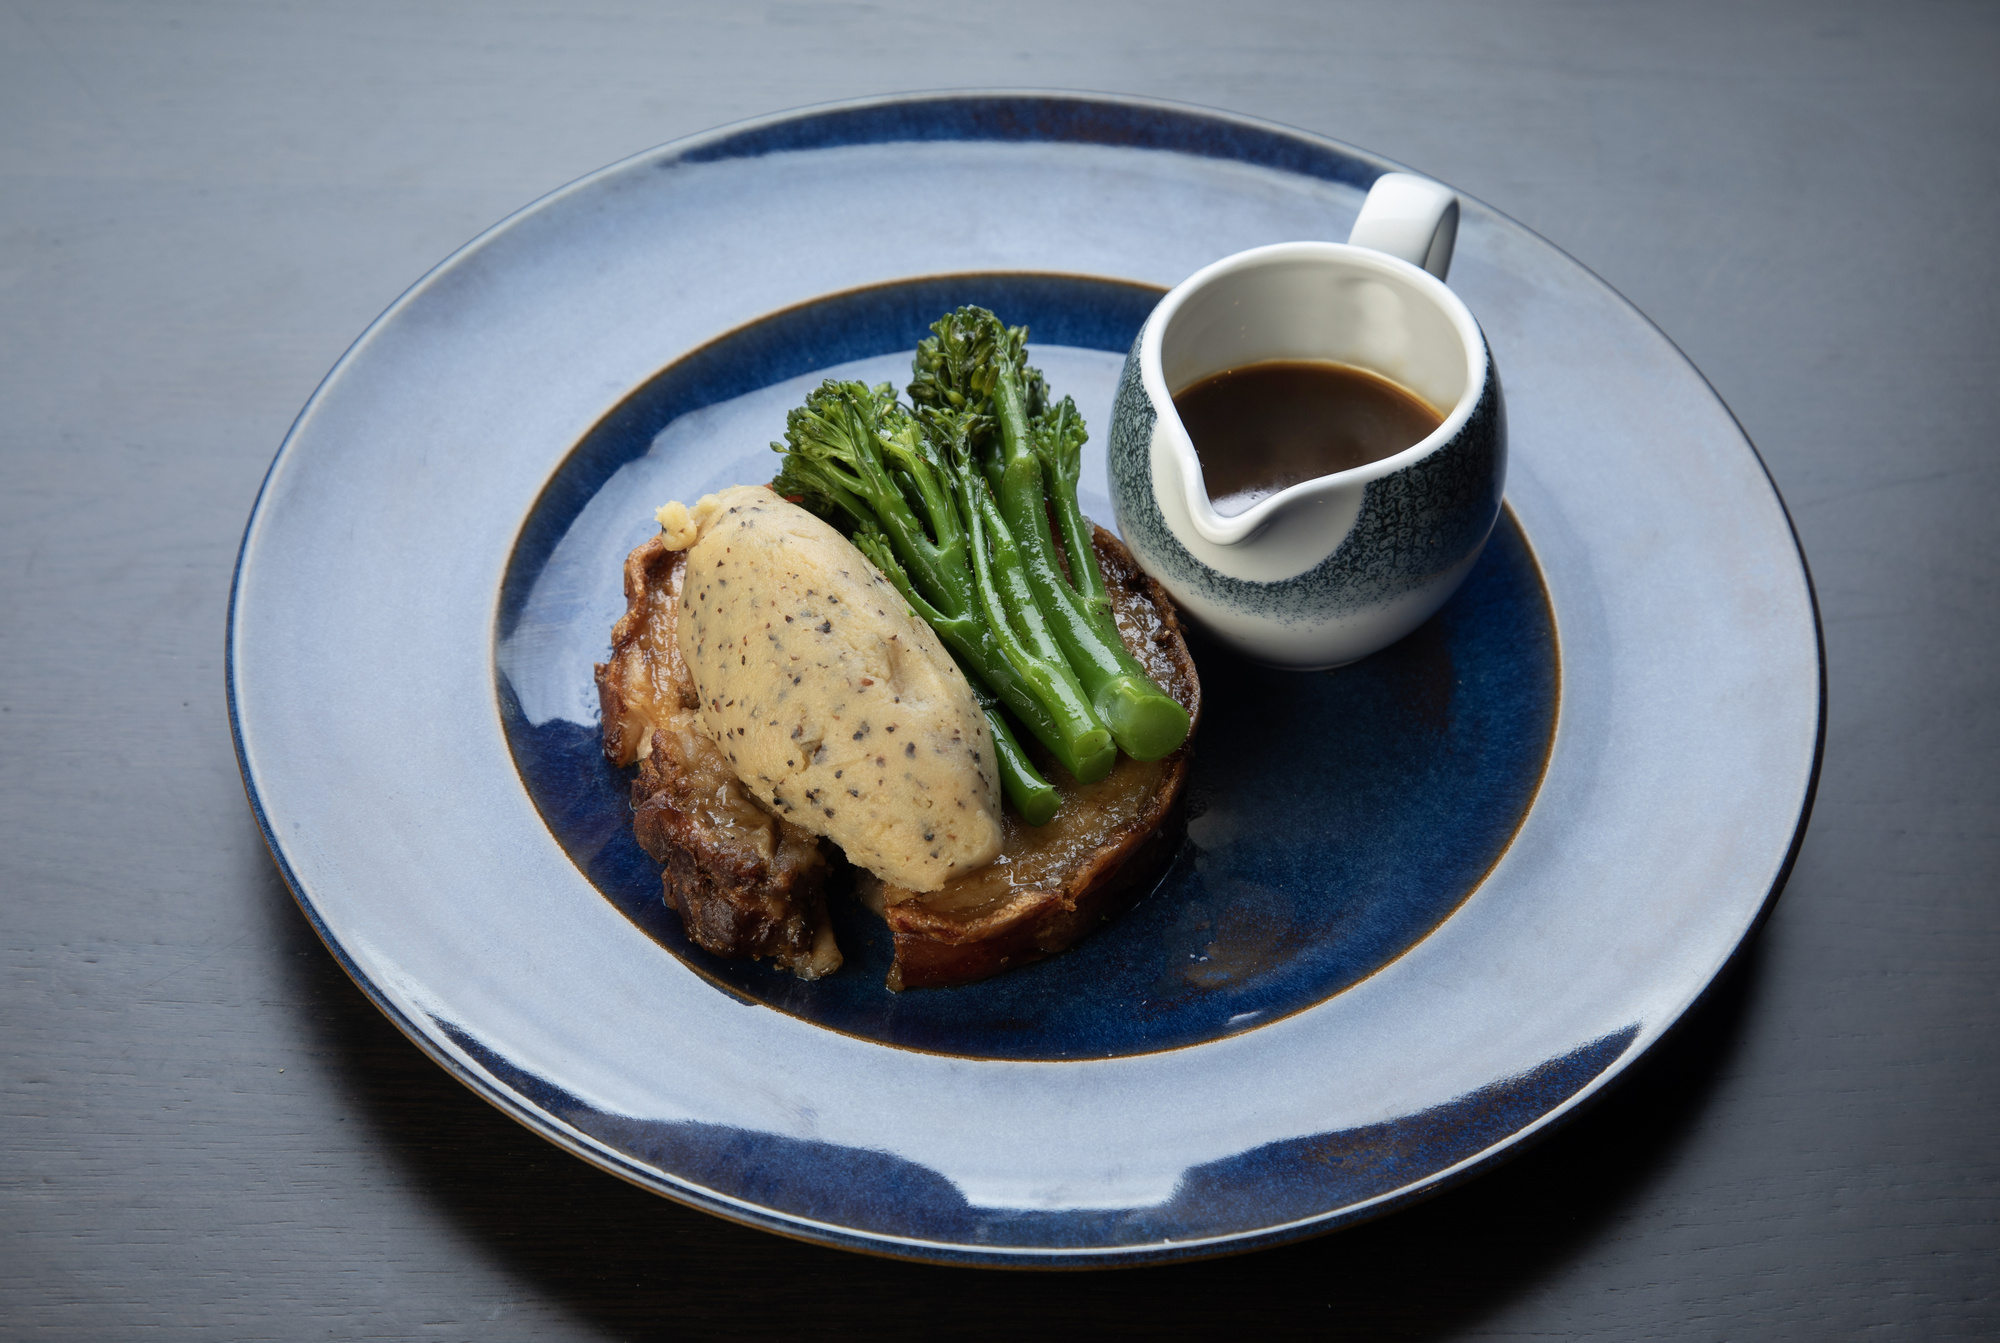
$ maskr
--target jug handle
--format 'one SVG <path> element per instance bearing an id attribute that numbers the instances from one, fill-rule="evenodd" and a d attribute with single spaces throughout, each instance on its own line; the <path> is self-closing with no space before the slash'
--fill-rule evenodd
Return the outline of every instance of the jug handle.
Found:
<path id="1" fill-rule="evenodd" d="M 1451 262 L 1459 219 L 1459 201 L 1454 193 L 1434 181 L 1407 173 L 1387 173 L 1375 180 L 1349 233 L 1348 244 L 1380 251 L 1419 266 L 1444 281 Z"/>

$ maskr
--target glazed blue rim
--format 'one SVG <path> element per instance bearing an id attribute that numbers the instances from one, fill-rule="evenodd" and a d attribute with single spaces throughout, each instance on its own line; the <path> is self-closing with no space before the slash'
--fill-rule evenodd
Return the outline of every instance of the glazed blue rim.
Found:
<path id="1" fill-rule="evenodd" d="M 363 973 L 330 930 L 284 851 L 250 771 L 238 696 L 237 651 L 239 604 L 250 541 L 276 471 L 322 396 L 363 345 L 439 273 L 547 202 L 634 166 L 754 157 L 787 150 L 915 141 L 1064 141 L 1137 147 L 1249 162 L 1361 187 L 1400 165 L 1303 130 L 1211 108 L 1121 95 L 1029 90 L 992 90 L 891 95 L 805 107 L 731 124 L 643 151 L 549 192 L 488 228 L 426 272 L 359 334 L 310 395 L 267 469 L 247 521 L 232 578 L 225 639 L 225 689 L 233 742 L 248 801 L 274 863 L 312 927 L 350 979 L 415 1045 L 459 1082 L 523 1126 L 628 1182 L 732 1221 L 802 1240 L 891 1258 L 1019 1269 L 1122 1267 L 1242 1253 L 1329 1232 L 1434 1196 L 1531 1147 L 1598 1100 L 1659 1042 L 1673 1036 L 1736 968 L 1790 878 L 1812 813 L 1824 756 L 1827 688 L 1824 630 L 1815 585 L 1793 520 L 1767 464 L 1713 385 L 1659 327 L 1589 268 L 1504 212 L 1480 206 L 1555 252 L 1592 279 L 1681 359 L 1726 414 L 1758 466 L 1785 523 L 1812 619 L 1817 687 L 1812 754 L 1791 840 L 1766 893 L 1727 957 L 1694 998 L 1636 1055 L 1623 1050 L 1566 1102 L 1475 1156 L 1402 1190 L 1308 1219 L 1216 1242 L 1037 1258 L 944 1245 L 910 1245 L 778 1215 L 661 1173 L 564 1129 L 489 1072 L 475 1070 L 437 1045 Z"/>

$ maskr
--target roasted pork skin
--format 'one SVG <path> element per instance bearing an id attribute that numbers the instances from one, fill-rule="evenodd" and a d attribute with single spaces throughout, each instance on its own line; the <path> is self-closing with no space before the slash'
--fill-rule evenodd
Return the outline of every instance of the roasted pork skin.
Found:
<path id="1" fill-rule="evenodd" d="M 657 536 L 628 555 L 623 580 L 629 609 L 613 628 L 611 661 L 596 667 L 606 756 L 616 765 L 638 764 L 631 794 L 636 839 L 661 864 L 664 899 L 680 913 L 689 939 L 722 958 L 770 957 L 787 970 L 809 979 L 831 972 L 841 961 L 826 914 L 825 885 L 829 864 L 819 838 L 768 811 L 741 784 L 721 751 L 701 730 L 694 684 L 680 655 L 674 625 L 686 552 L 669 551 Z"/>

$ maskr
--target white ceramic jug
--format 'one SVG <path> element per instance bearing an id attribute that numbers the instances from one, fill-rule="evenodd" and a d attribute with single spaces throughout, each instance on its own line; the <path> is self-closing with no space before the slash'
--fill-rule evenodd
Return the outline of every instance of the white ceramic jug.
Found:
<path id="1" fill-rule="evenodd" d="M 1112 492 L 1121 532 L 1137 558 L 1196 622 L 1219 640 L 1267 665 L 1316 670 L 1355 661 L 1411 632 L 1449 598 L 1475 563 L 1497 516 L 1505 474 L 1505 415 L 1498 378 L 1477 321 L 1445 283 L 1457 227 L 1457 198 L 1440 185 L 1405 174 L 1387 174 L 1373 185 L 1346 244 L 1295 241 L 1256 248 L 1216 261 L 1182 282 L 1157 304 L 1128 356 L 1115 405 L 1109 453 Z M 1217 373 L 1269 361 L 1327 361 L 1373 372 L 1415 394 L 1443 415 L 1437 430 L 1395 455 L 1293 485 L 1234 515 L 1214 508 L 1195 448 L 1174 407 L 1173 395 Z"/>

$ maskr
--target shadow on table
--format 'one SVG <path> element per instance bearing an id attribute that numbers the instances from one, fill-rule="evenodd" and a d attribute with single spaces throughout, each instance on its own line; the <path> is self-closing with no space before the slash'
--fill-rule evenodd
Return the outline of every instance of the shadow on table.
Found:
<path id="1" fill-rule="evenodd" d="M 273 875 L 273 940 L 305 970 L 296 1004 L 305 1029 L 388 1155 L 496 1266 L 574 1312 L 580 1323 L 620 1338 L 810 1331 L 822 1335 L 1015 1337 L 1055 1322 L 1128 1334 L 1314 1326 L 1365 1336 L 1438 1337 L 1459 1332 L 1556 1275 L 1681 1152 L 1734 1052 L 1758 992 L 1760 956 L 1755 942 L 1682 1025 L 1592 1108 L 1531 1150 L 1457 1189 L 1370 1223 L 1293 1245 L 1206 1262 L 1117 1271 L 1045 1273 L 942 1268 L 838 1252 L 737 1226 L 631 1187 L 536 1138 L 467 1091 L 412 1046 L 345 977 L 317 941 Z"/>

